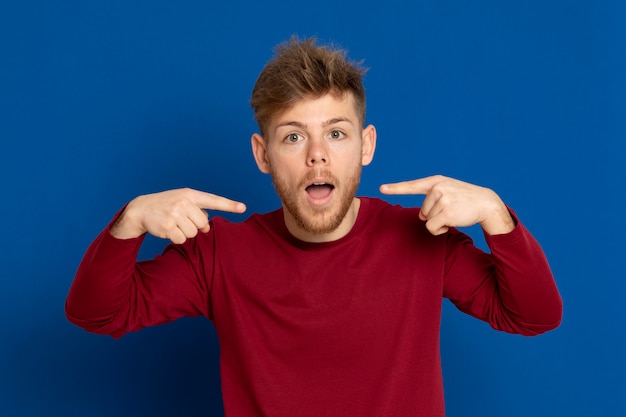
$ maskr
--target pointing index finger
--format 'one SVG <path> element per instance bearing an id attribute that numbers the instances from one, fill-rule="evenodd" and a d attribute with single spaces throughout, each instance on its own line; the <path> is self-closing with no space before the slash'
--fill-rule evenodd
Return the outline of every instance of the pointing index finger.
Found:
<path id="1" fill-rule="evenodd" d="M 200 191 L 196 191 L 193 200 L 198 207 L 202 209 L 215 210 L 236 213 L 242 213 L 246 211 L 246 204 L 239 202 L 217 195 Z"/>
<path id="2" fill-rule="evenodd" d="M 396 195 L 403 194 L 408 195 L 427 194 L 434 185 L 439 181 L 437 176 L 432 176 L 418 179 L 387 184 L 381 185 L 380 189 L 381 193 L 389 195 Z"/>

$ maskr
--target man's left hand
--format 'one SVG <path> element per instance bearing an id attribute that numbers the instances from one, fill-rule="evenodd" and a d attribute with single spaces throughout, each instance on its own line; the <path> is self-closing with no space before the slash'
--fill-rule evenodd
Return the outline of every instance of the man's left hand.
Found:
<path id="1" fill-rule="evenodd" d="M 450 227 L 463 227 L 480 224 L 484 231 L 490 235 L 510 233 L 514 228 L 515 223 L 506 206 L 497 194 L 490 189 L 439 175 L 414 180 L 382 185 L 379 190 L 384 194 L 391 195 L 403 194 L 408 195 L 426 195 L 419 215 L 422 220 L 426 221 L 426 227 L 434 235 L 439 235 L 447 232 Z"/>

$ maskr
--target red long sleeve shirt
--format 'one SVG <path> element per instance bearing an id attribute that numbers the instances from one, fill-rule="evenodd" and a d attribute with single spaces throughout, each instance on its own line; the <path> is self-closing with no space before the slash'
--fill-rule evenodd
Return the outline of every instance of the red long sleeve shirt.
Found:
<path id="1" fill-rule="evenodd" d="M 142 239 L 117 240 L 105 229 L 91 245 L 81 263 L 67 299 L 66 310 L 69 320 L 85 329 L 118 337 L 146 326 L 161 324 L 185 316 L 205 316 L 214 322 L 220 343 L 220 362 L 224 408 L 227 416 L 444 416 L 444 406 L 439 347 L 439 335 L 442 297 L 449 298 L 459 309 L 503 331 L 533 336 L 559 326 L 561 316 L 561 300 L 547 262 L 537 242 L 519 222 L 510 234 L 485 237 L 492 253 L 488 254 L 476 248 L 469 237 L 454 228 L 442 236 L 432 236 L 418 217 L 418 210 L 393 206 L 378 199 L 362 198 L 360 211 L 353 229 L 339 241 L 309 244 L 295 239 L 285 227 L 282 210 L 250 217 L 246 222 L 234 223 L 215 217 L 210 231 L 180 245 L 171 245 L 153 261 L 135 262 Z"/>

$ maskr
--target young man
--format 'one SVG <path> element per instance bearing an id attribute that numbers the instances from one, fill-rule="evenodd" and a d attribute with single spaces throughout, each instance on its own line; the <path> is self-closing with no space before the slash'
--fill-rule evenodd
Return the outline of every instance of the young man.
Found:
<path id="1" fill-rule="evenodd" d="M 526 335 L 538 335 L 559 325 L 562 303 L 545 257 L 536 241 L 492 190 L 440 176 L 381 186 L 384 194 L 426 194 L 421 209 L 392 206 L 376 198 L 355 197 L 362 167 L 371 163 L 376 146 L 376 129 L 365 125 L 365 98 L 360 67 L 347 61 L 343 52 L 293 39 L 281 47 L 259 76 L 251 100 L 261 133 L 252 135 L 252 150 L 259 169 L 271 175 L 283 207 L 236 224 L 215 216 L 210 222 L 204 209 L 242 213 L 245 205 L 209 193 L 184 189 L 137 197 L 124 208 L 90 246 L 80 266 L 67 299 L 66 312 L 70 321 L 92 332 L 119 337 L 128 332 L 189 316 L 203 315 L 213 321 L 219 337 L 223 400 L 227 416 L 444 416 L 444 402 L 439 350 L 439 334 L 442 297 L 449 298 L 460 310 L 487 322 L 497 330 Z M 155 260 L 135 263 L 145 233 L 173 241 Z M 480 224 L 492 253 L 483 253 L 456 227 Z"/>

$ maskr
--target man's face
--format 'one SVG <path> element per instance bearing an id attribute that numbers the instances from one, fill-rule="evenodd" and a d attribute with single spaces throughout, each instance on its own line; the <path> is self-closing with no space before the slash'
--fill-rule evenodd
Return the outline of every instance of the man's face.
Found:
<path id="1" fill-rule="evenodd" d="M 261 171 L 271 174 L 275 187 L 284 207 L 286 224 L 292 233 L 303 240 L 316 241 L 333 240 L 346 234 L 354 223 L 358 209 L 358 201 L 355 196 L 360 180 L 361 168 L 372 160 L 375 144 L 375 131 L 372 125 L 363 130 L 350 93 L 340 97 L 329 94 L 319 98 L 302 100 L 269 122 L 266 138 L 254 134 L 252 141 L 254 154 Z"/>

